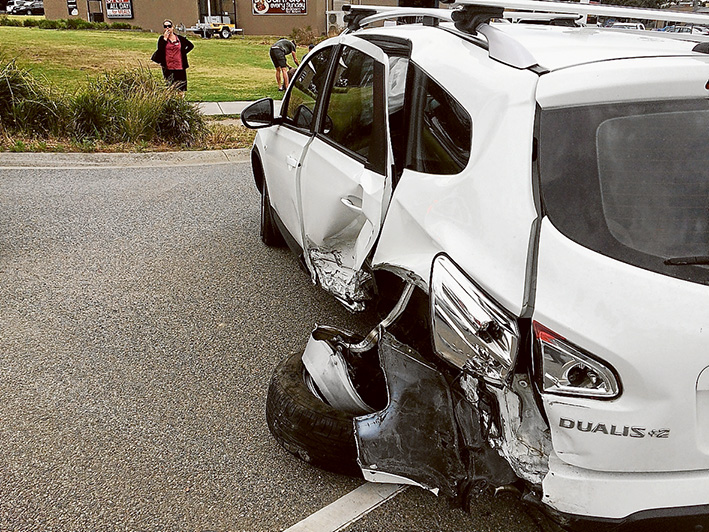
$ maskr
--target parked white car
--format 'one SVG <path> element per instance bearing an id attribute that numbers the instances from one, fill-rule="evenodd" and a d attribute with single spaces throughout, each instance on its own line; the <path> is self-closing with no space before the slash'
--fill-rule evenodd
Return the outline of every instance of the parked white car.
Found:
<path id="1" fill-rule="evenodd" d="M 261 199 L 261 237 L 268 246 L 288 242 L 313 280 L 353 311 L 375 301 L 389 314 L 366 338 L 331 327 L 316 327 L 304 351 L 288 358 L 276 368 L 268 391 L 267 419 L 272 433 L 287 450 L 320 467 L 363 475 L 369 481 L 414 484 L 449 496 L 468 496 L 484 488 L 515 490 L 565 525 L 589 521 L 601 526 L 666 518 L 678 525 L 706 526 L 709 506 L 709 152 L 709 43 L 694 35 L 681 40 L 650 32 L 642 36 L 616 30 L 499 23 L 505 1 L 461 0 L 455 10 L 351 6 L 346 34 L 323 41 L 302 61 L 276 117 L 272 99 L 256 101 L 240 115 L 246 126 L 259 129 L 252 150 L 253 171 Z M 627 8 L 514 0 L 515 9 L 628 17 Z M 707 16 L 635 10 L 640 18 L 705 23 Z M 374 26 L 399 16 L 420 23 Z"/>
<path id="2" fill-rule="evenodd" d="M 11 15 L 14 11 L 15 7 L 24 4 L 24 0 L 8 0 L 7 3 L 6 8 L 6 12 Z"/>

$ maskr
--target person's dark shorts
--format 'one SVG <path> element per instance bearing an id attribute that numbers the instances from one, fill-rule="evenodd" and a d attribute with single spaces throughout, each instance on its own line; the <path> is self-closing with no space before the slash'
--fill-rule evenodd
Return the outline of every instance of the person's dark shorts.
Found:
<path id="1" fill-rule="evenodd" d="M 283 50 L 277 47 L 271 47 L 270 50 L 270 57 L 273 63 L 275 68 L 287 68 L 287 63 L 285 53 Z"/>
<path id="2" fill-rule="evenodd" d="M 183 91 L 187 91 L 187 83 L 186 70 L 173 70 L 163 69 L 163 74 L 165 79 L 169 81 L 171 84 L 175 84 L 177 89 Z"/>

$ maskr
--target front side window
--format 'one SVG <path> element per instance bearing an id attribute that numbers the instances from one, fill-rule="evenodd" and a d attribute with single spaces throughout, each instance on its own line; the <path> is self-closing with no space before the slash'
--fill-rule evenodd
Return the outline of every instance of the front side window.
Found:
<path id="1" fill-rule="evenodd" d="M 323 123 L 323 136 L 339 146 L 356 155 L 364 161 L 374 163 L 379 169 L 384 167 L 382 158 L 385 154 L 385 135 L 383 131 L 383 122 L 380 116 L 383 106 L 376 97 L 383 72 L 383 66 L 367 55 L 354 48 L 345 47 L 338 62 L 333 85 Z"/>
<path id="2" fill-rule="evenodd" d="M 550 219 L 561 232 L 580 244 L 622 261 L 672 276 L 699 282 L 709 282 L 709 266 L 702 264 L 686 264 L 696 257 L 709 257 L 709 149 L 706 145 L 706 133 L 709 129 L 709 101 L 679 101 L 605 105 L 541 111 L 539 150 L 542 199 Z"/>
<path id="3" fill-rule="evenodd" d="M 316 104 L 325 86 L 332 47 L 328 47 L 309 56 L 306 63 L 302 66 L 292 84 L 285 114 L 285 122 L 301 129 L 310 130 L 313 124 Z"/>

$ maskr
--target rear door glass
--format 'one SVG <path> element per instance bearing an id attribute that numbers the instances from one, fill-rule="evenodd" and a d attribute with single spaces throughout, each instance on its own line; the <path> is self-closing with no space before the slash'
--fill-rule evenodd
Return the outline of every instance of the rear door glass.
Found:
<path id="1" fill-rule="evenodd" d="M 314 123 L 316 105 L 325 87 L 332 48 L 332 46 L 308 55 L 304 65 L 300 69 L 293 81 L 284 116 L 286 123 L 301 129 L 310 130 Z"/>

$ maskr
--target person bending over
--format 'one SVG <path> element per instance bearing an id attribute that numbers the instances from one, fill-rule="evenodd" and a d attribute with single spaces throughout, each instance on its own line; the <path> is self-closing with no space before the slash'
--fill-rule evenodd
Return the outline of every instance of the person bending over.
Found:
<path id="1" fill-rule="evenodd" d="M 288 69 L 286 58 L 286 54 L 291 54 L 296 65 L 296 66 L 300 64 L 296 56 L 296 42 L 285 39 L 279 39 L 270 49 L 270 56 L 276 70 L 276 79 L 279 91 L 284 91 L 289 84 Z"/>

